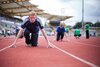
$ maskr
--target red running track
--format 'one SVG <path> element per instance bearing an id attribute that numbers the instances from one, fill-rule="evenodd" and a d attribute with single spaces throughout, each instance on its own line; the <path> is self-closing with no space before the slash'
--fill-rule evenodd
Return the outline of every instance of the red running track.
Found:
<path id="1" fill-rule="evenodd" d="M 76 39 L 73 37 L 68 37 L 69 41 L 70 40 L 68 43 L 66 39 L 65 39 L 61 42 L 62 41 L 56 42 L 58 41 L 53 41 L 54 37 L 49 37 L 49 40 L 57 47 L 55 48 L 46 48 L 47 44 L 45 41 L 46 40 L 42 37 L 39 38 L 39 40 L 38 47 L 26 47 L 25 42 L 24 44 L 24 39 L 19 39 L 17 43 L 18 43 L 16 48 L 8 48 L 3 50 L 2 49 L 8 46 L 12 43 L 14 39 L 13 37 L 11 38 L 7 37 L 9 38 L 4 38 L 0 40 L 0 50 L 1 50 L 3 51 L 0 51 L 0 67 L 93 67 L 91 66 L 95 67 L 99 67 L 100 65 L 100 57 L 99 59 L 100 55 L 100 39 L 99 37 L 95 38 L 97 37 L 92 37 L 89 39 L 85 39 L 85 37 L 81 37 L 80 39 Z M 67 54 L 68 53 L 70 54 Z"/>

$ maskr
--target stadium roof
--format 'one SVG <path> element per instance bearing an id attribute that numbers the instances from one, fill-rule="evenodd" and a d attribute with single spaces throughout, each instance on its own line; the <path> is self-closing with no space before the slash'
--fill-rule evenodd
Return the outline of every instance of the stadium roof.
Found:
<path id="1" fill-rule="evenodd" d="M 12 16 L 14 16 L 18 14 L 18 15 L 22 16 L 21 13 L 23 13 L 27 12 L 27 13 L 37 8 L 37 6 L 38 5 L 34 5 L 29 2 L 29 0 L 0 0 L 0 11 L 1 9 L 0 13 L 2 13 Z M 37 9 L 37 10 L 38 10 L 39 9 Z"/>
<path id="2" fill-rule="evenodd" d="M 52 21 L 57 21 L 55 20 L 59 21 L 67 19 L 73 17 L 71 16 L 64 16 L 52 15 L 48 13 L 43 12 L 44 10 L 37 8 L 39 6 L 37 5 L 32 4 L 28 1 L 30 0 L 0 0 L 0 12 L 1 14 L 5 14 L 9 16 L 24 16 L 29 15 L 27 14 L 31 11 L 35 11 L 37 14 L 39 16 L 47 18 Z"/>

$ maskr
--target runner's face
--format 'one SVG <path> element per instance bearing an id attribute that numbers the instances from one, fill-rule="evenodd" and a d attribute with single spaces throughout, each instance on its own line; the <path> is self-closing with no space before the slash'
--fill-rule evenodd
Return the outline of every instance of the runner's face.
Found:
<path id="1" fill-rule="evenodd" d="M 34 15 L 30 15 L 29 18 L 32 24 L 33 23 L 35 22 L 36 16 Z"/>
<path id="2" fill-rule="evenodd" d="M 61 25 L 60 24 L 60 28 L 63 28 L 65 26 Z"/>

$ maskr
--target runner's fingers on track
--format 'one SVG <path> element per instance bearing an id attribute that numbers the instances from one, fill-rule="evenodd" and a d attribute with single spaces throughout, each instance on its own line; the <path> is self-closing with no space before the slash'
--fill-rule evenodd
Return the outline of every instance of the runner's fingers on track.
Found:
<path id="1" fill-rule="evenodd" d="M 12 48 L 16 48 L 18 46 L 14 45 L 9 46 Z"/>
<path id="2" fill-rule="evenodd" d="M 55 37 L 52 41 L 56 41 Z"/>
<path id="3" fill-rule="evenodd" d="M 67 38 L 67 42 L 70 42 L 69 38 L 68 40 Z"/>
<path id="4" fill-rule="evenodd" d="M 54 48 L 54 47 L 50 41 L 47 46 L 47 48 Z"/>
<path id="5" fill-rule="evenodd" d="M 16 43 L 15 42 L 9 46 L 12 48 L 16 48 Z"/>

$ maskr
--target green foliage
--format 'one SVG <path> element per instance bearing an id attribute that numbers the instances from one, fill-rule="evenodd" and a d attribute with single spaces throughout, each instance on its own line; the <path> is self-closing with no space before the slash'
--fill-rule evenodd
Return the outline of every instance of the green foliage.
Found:
<path id="1" fill-rule="evenodd" d="M 81 22 L 77 22 L 74 26 L 73 28 L 76 29 L 77 28 L 81 28 L 82 27 L 82 23 Z"/>
<path id="2" fill-rule="evenodd" d="M 94 27 L 100 27 L 100 22 L 96 22 L 94 25 Z"/>

